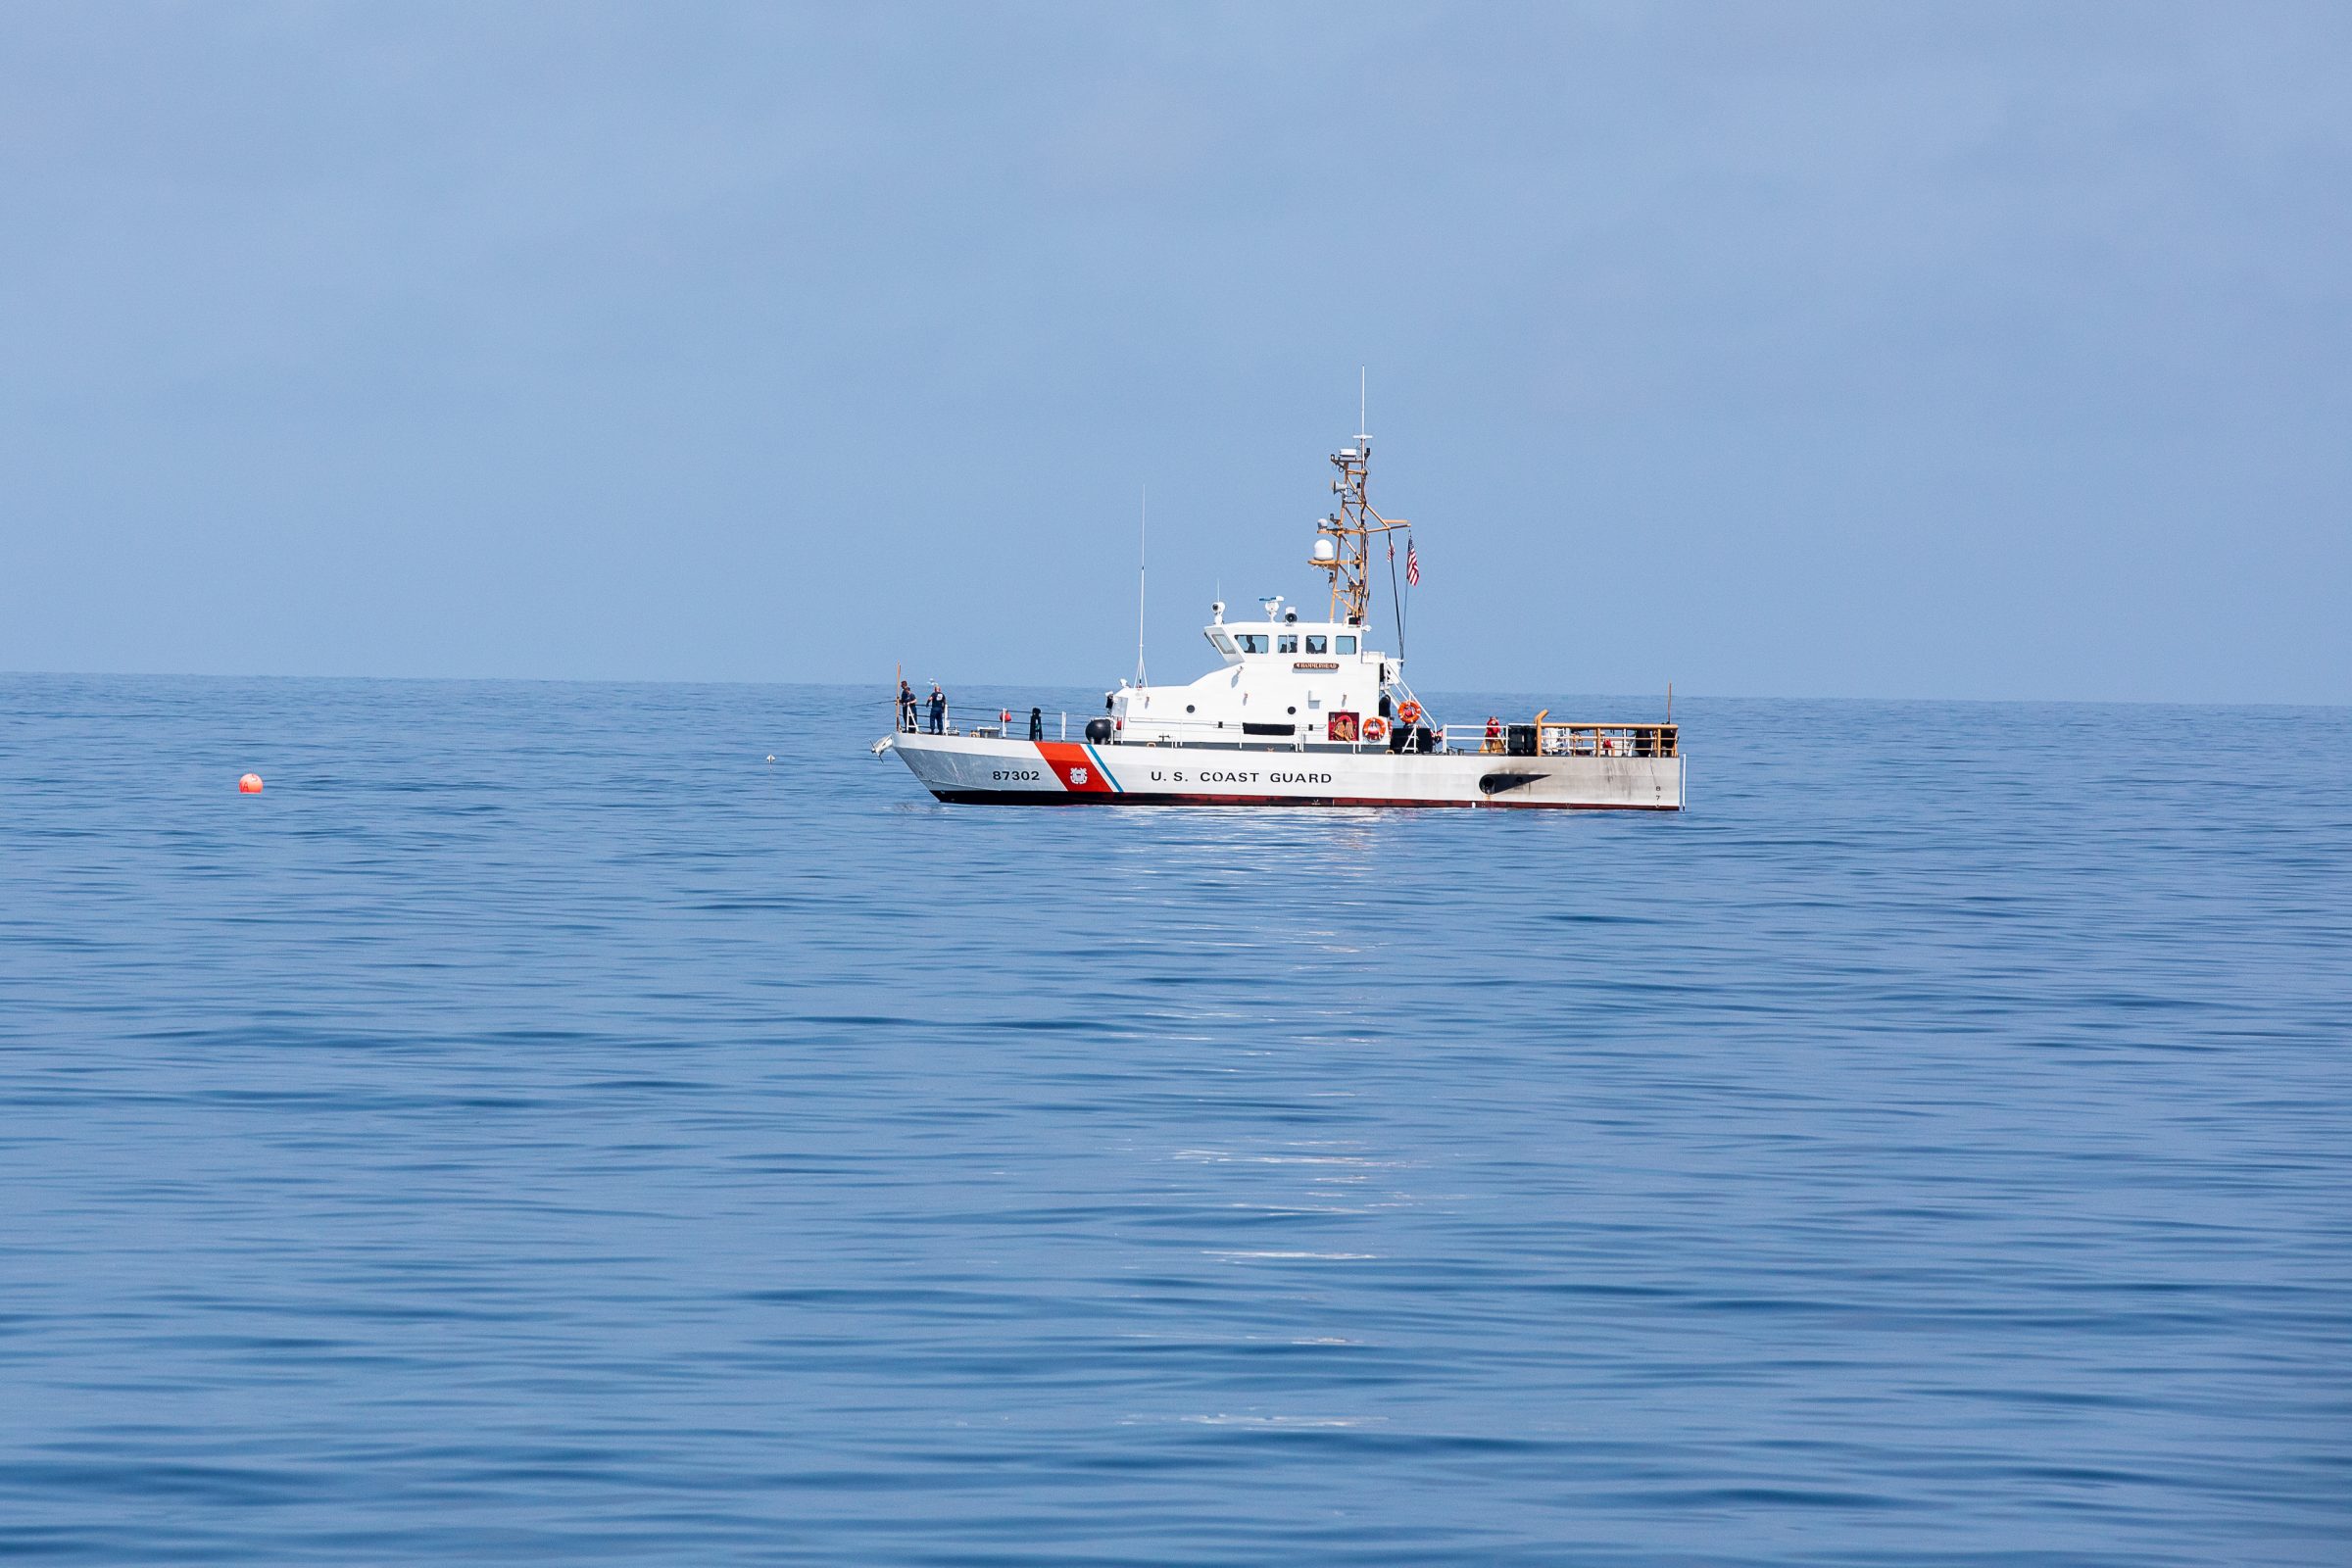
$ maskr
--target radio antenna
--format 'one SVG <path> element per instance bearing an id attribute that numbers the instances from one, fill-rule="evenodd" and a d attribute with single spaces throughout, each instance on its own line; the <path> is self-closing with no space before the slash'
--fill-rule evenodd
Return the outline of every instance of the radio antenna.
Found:
<path id="1" fill-rule="evenodd" d="M 1139 543 L 1138 660 L 1136 684 L 1139 688 L 1147 684 L 1145 650 L 1145 635 L 1146 572 L 1148 538 L 1148 482 L 1143 485 L 1139 514 Z"/>

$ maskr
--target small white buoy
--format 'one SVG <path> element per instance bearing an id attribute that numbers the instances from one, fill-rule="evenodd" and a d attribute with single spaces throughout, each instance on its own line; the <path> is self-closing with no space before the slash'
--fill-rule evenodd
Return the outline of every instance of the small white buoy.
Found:
<path id="1" fill-rule="evenodd" d="M 773 754 L 769 754 L 765 759 L 767 762 L 772 764 L 777 760 Z"/>

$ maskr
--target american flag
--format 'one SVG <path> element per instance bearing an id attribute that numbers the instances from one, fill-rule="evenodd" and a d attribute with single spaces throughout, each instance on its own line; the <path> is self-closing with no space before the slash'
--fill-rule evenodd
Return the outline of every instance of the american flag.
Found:
<path id="1" fill-rule="evenodd" d="M 1408 545 L 1405 573 L 1405 579 L 1408 586 L 1418 586 L 1420 579 L 1420 571 L 1418 564 L 1417 549 L 1414 543 L 1408 540 Z"/>

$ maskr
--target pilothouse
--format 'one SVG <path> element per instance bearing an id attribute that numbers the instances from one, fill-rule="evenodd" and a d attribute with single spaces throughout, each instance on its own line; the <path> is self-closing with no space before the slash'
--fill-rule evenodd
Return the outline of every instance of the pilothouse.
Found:
<path id="1" fill-rule="evenodd" d="M 1319 749 L 1331 747 L 1353 753 L 1396 739 L 1398 751 L 1432 752 L 1437 744 L 1403 679 L 1401 661 L 1372 646 L 1357 621 L 1303 619 L 1278 597 L 1265 602 L 1263 619 L 1228 622 L 1224 603 L 1214 604 L 1204 636 L 1220 660 L 1219 666 L 1184 686 L 1123 686 L 1111 696 L 1108 718 L 1092 721 L 1093 740 L 1122 744 Z M 1400 725 L 1397 714 L 1409 704 L 1414 715 Z"/>
<path id="2" fill-rule="evenodd" d="M 1312 620 L 1279 595 L 1260 600 L 1257 618 L 1230 620 L 1220 601 L 1202 631 L 1219 663 L 1187 685 L 1120 684 L 1077 736 L 1043 734 L 1042 709 L 1032 709 L 1028 736 L 1016 737 L 1010 705 L 978 723 L 915 724 L 904 707 L 900 726 L 873 749 L 895 751 L 934 797 L 953 803 L 1310 806 L 1444 806 L 1676 810 L 1683 806 L 1683 760 L 1673 722 L 1554 721 L 1546 709 L 1524 720 L 1443 725 L 1429 713 L 1405 680 L 1401 657 L 1375 646 L 1365 622 L 1373 585 L 1371 540 L 1408 530 L 1409 522 L 1383 517 L 1368 503 L 1370 437 L 1331 455 L 1337 509 L 1318 519 L 1308 563 L 1329 576 L 1329 608 Z M 1417 554 L 1407 547 L 1406 582 L 1418 581 Z"/>

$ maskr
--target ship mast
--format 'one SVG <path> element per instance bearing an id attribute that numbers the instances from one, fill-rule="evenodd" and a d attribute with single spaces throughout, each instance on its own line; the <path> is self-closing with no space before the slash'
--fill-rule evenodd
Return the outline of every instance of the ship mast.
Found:
<path id="1" fill-rule="evenodd" d="M 1331 487 L 1340 498 L 1340 511 L 1318 520 L 1318 534 L 1311 564 L 1332 574 L 1331 618 L 1352 625 L 1363 625 L 1369 600 L 1369 537 L 1410 527 L 1404 519 L 1385 519 L 1370 507 L 1366 496 L 1370 443 L 1368 434 L 1359 431 L 1355 445 L 1329 456 L 1339 473 Z"/>

